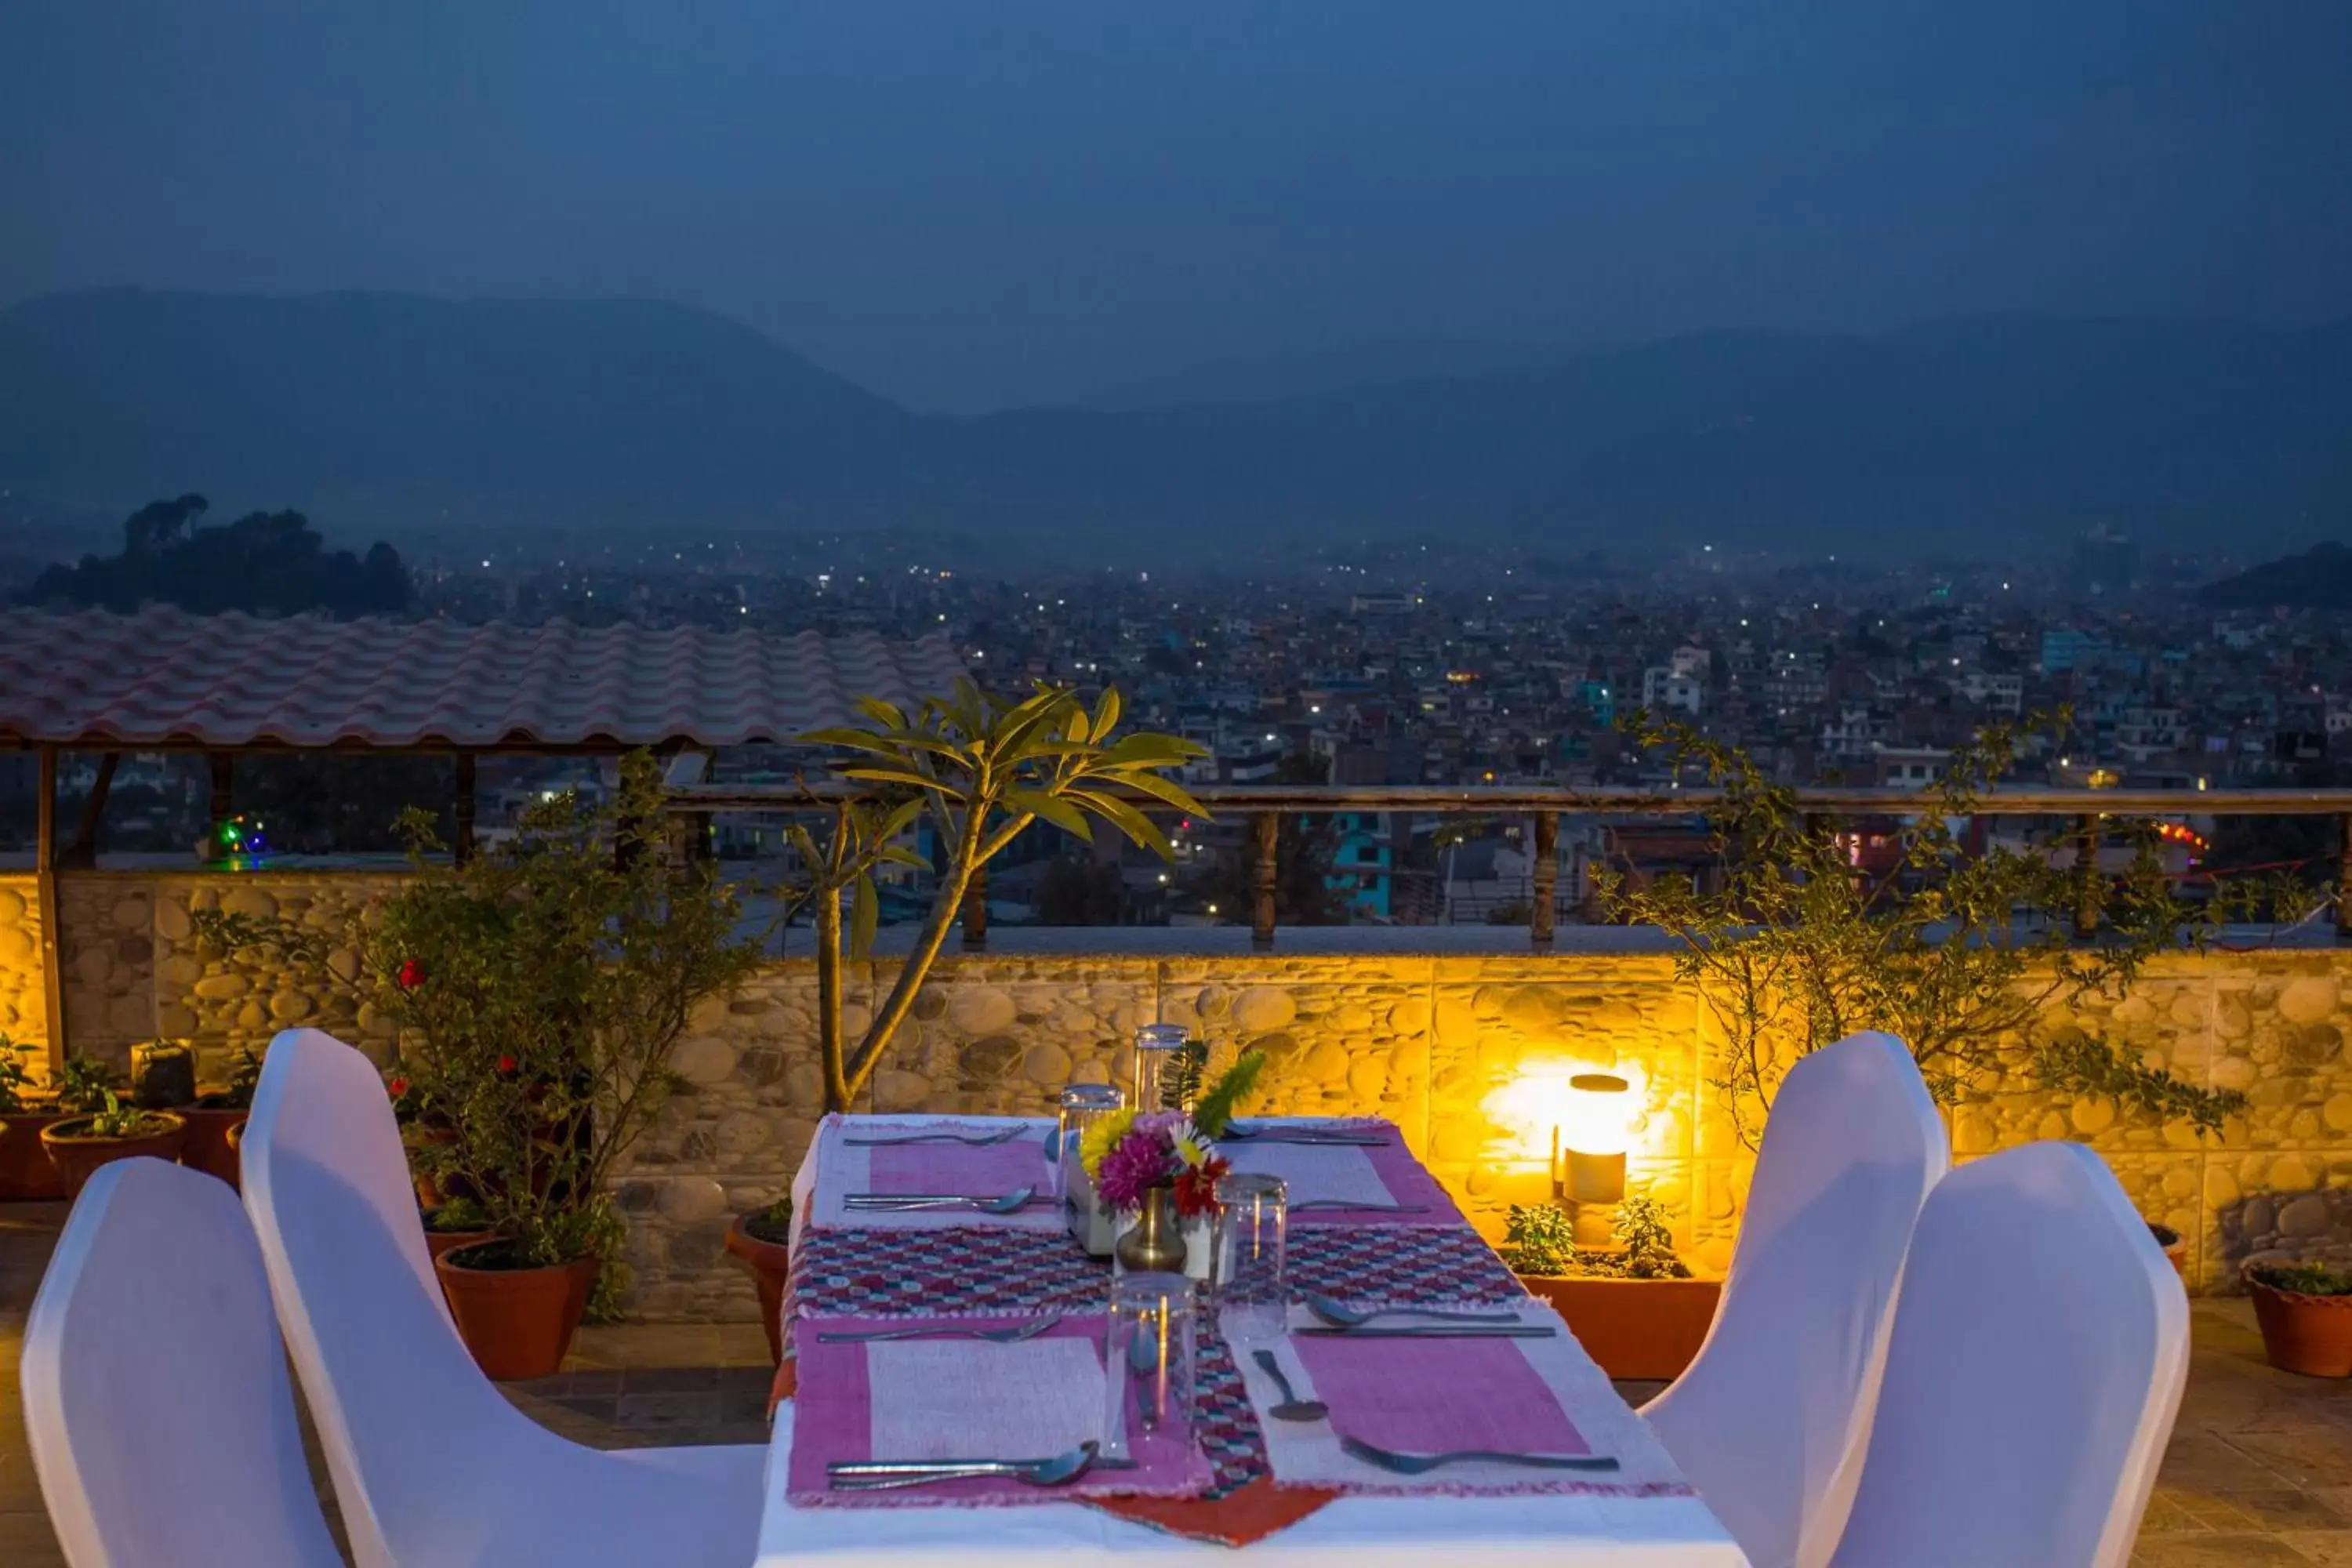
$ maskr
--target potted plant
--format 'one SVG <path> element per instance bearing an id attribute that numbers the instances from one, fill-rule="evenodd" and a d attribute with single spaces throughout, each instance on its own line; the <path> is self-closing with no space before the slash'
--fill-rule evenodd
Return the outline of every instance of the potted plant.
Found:
<path id="1" fill-rule="evenodd" d="M 2187 1245 L 2185 1237 L 2174 1227 L 2156 1221 L 2144 1219 L 2153 1239 L 2162 1250 L 2177 1275 L 2186 1282 L 2186 1259 Z"/>
<path id="2" fill-rule="evenodd" d="M 123 1104 L 110 1089 L 104 1091 L 104 1105 L 96 1112 L 58 1121 L 41 1130 L 40 1140 L 68 1197 L 78 1196 L 89 1175 L 103 1164 L 142 1154 L 175 1162 L 185 1136 L 186 1122 L 174 1112 L 142 1110 Z"/>
<path id="3" fill-rule="evenodd" d="M 32 1047 L 21 1046 L 0 1033 L 0 1200 L 55 1199 L 65 1195 L 55 1169 L 46 1155 L 38 1136 L 43 1129 L 68 1114 L 36 1089 L 27 1061 Z"/>
<path id="4" fill-rule="evenodd" d="M 179 1111 L 194 1102 L 197 1096 L 194 1048 L 187 1041 L 153 1039 L 131 1046 L 129 1101 L 139 1109 Z"/>
<path id="5" fill-rule="evenodd" d="M 240 1187 L 238 1150 L 232 1142 L 248 1115 L 261 1065 L 259 1057 L 248 1047 L 241 1047 L 233 1062 L 226 1087 L 198 1091 L 192 1104 L 179 1110 L 189 1128 L 181 1157 L 182 1164 L 214 1174 L 235 1188 Z"/>
<path id="6" fill-rule="evenodd" d="M 419 1210 L 429 1254 L 436 1259 L 450 1250 L 494 1238 L 497 1234 L 484 1207 L 471 1200 L 457 1199 Z"/>
<path id="7" fill-rule="evenodd" d="M 401 1031 L 401 1086 L 446 1139 L 434 1145 L 442 1196 L 467 1195 L 492 1237 L 440 1252 L 435 1263 L 457 1326 L 485 1373 L 497 1379 L 530 1378 L 557 1372 L 591 1298 L 615 1303 L 625 1280 L 616 1258 L 626 1232 L 605 1191 L 609 1173 L 660 1113 L 677 1082 L 668 1062 L 696 1005 L 736 988 L 760 963 L 760 936 L 739 936 L 740 900 L 707 867 L 667 856 L 658 766 L 642 752 L 624 759 L 617 791 L 601 805 L 572 790 L 536 802 L 519 817 L 515 836 L 456 866 L 438 860 L 431 818 L 415 812 L 404 820 L 416 875 L 382 905 L 360 951 L 366 996 Z"/>
<path id="8" fill-rule="evenodd" d="M 2250 1265 L 2244 1272 L 2269 1363 L 2283 1370 L 2305 1375 L 2337 1378 L 2352 1375 L 2352 1275 L 2317 1264 Z"/>
<path id="9" fill-rule="evenodd" d="M 1502 1256 L 1525 1288 L 1559 1311 L 1587 1352 L 1613 1379 L 1671 1381 L 1686 1368 L 1706 1337 L 1720 1296 L 1721 1281 L 1696 1278 L 1673 1249 L 1672 1236 L 1654 1200 L 1638 1194 L 1622 1200 L 1612 1229 L 1613 1247 L 1606 1250 L 1580 1250 L 1573 1241 L 1571 1218 L 1557 1205 L 1511 1206 Z"/>
<path id="10" fill-rule="evenodd" d="M 793 1205 L 789 1194 L 753 1213 L 734 1217 L 725 1238 L 726 1250 L 743 1263 L 757 1284 L 761 1321 L 773 1364 L 781 1364 L 782 1298 L 789 1279 L 790 1258 L 789 1247 Z"/>

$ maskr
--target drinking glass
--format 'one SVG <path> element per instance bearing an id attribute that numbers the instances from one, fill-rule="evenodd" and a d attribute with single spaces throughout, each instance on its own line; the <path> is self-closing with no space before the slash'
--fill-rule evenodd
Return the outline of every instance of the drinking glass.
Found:
<path id="1" fill-rule="evenodd" d="M 1183 1057 L 1192 1043 L 1190 1031 L 1181 1024 L 1156 1023 L 1138 1027 L 1133 1039 L 1132 1085 L 1129 1101 L 1139 1111 L 1148 1112 L 1174 1109 L 1188 1109 L 1192 1092 L 1174 1092 L 1184 1087 L 1171 1081 L 1171 1066 Z"/>
<path id="2" fill-rule="evenodd" d="M 1087 1130 L 1102 1118 L 1123 1108 L 1124 1095 L 1113 1085 L 1096 1083 L 1071 1083 L 1061 1091 L 1058 1101 L 1058 1118 L 1051 1179 L 1055 1195 L 1067 1199 L 1085 1182 L 1079 1158 L 1079 1144 Z"/>
<path id="3" fill-rule="evenodd" d="M 1287 1299 L 1286 1260 L 1287 1192 L 1282 1178 L 1262 1173 L 1230 1173 L 1218 1181 L 1214 1194 L 1221 1207 L 1216 1221 L 1215 1269 L 1221 1321 L 1231 1334 L 1244 1342 L 1277 1339 L 1286 1331 Z"/>
<path id="4" fill-rule="evenodd" d="M 1105 1352 L 1107 1398 L 1100 1454 L 1104 1459 L 1148 1461 L 1157 1454 L 1181 1458 L 1192 1449 L 1196 1335 L 1193 1281 L 1180 1274 L 1139 1272 L 1122 1275 L 1112 1282 Z"/>

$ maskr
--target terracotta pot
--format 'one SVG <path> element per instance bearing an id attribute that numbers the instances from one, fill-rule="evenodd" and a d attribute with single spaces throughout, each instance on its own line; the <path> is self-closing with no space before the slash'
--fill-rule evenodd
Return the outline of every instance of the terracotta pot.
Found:
<path id="1" fill-rule="evenodd" d="M 239 1159 L 236 1147 L 231 1141 L 249 1115 L 247 1109 L 218 1109 L 197 1106 L 178 1111 L 187 1123 L 187 1136 L 180 1158 L 184 1165 L 211 1173 L 240 1191 Z"/>
<path id="2" fill-rule="evenodd" d="M 152 1112 L 148 1114 L 170 1121 L 170 1129 L 134 1138 L 99 1138 L 76 1135 L 77 1130 L 86 1127 L 89 1118 L 79 1117 L 61 1120 L 42 1130 L 41 1143 L 56 1171 L 68 1198 L 78 1196 L 89 1175 L 106 1163 L 131 1157 L 150 1156 L 176 1162 L 187 1135 L 187 1123 L 177 1112 Z"/>
<path id="3" fill-rule="evenodd" d="M 491 1239 L 498 1234 L 488 1227 L 457 1230 L 436 1230 L 431 1221 L 431 1210 L 424 1211 L 425 1237 L 430 1256 L 436 1260 L 444 1254 L 456 1248 Z"/>
<path id="4" fill-rule="evenodd" d="M 781 1365 L 781 1323 L 783 1296 L 789 1276 L 790 1253 L 787 1246 L 753 1237 L 745 1228 L 742 1215 L 732 1220 L 725 1240 L 725 1249 L 741 1261 L 753 1277 L 758 1289 L 761 1321 L 773 1364 Z"/>
<path id="5" fill-rule="evenodd" d="M 2319 1296 L 2278 1289 L 2249 1277 L 2247 1282 L 2269 1362 L 2278 1369 L 2310 1376 L 2338 1378 L 2352 1376 L 2352 1297 Z"/>
<path id="6" fill-rule="evenodd" d="M 2187 1284 L 2186 1268 L 2187 1240 L 2172 1227 L 2151 1221 L 2146 1221 L 2152 1237 L 2164 1252 L 2178 1276 Z"/>
<path id="7" fill-rule="evenodd" d="M 52 1110 L 0 1114 L 0 1200 L 56 1201 L 67 1195 L 61 1178 L 47 1156 L 40 1134 L 47 1127 L 65 1118 L 64 1113 Z"/>
<path id="8" fill-rule="evenodd" d="M 560 1372 L 601 1267 L 594 1258 L 541 1268 L 487 1268 L 463 1267 L 460 1259 L 507 1244 L 493 1239 L 446 1252 L 435 1258 L 436 1268 L 457 1328 L 482 1372 L 493 1380 L 520 1380 L 549 1376 Z"/>
<path id="9" fill-rule="evenodd" d="M 1562 1276 L 1518 1276 L 1523 1286 L 1558 1310 L 1584 1349 L 1612 1380 L 1672 1381 L 1690 1364 L 1710 1329 L 1721 1291 L 1721 1280 L 1695 1279 L 1640 1279 Z"/>

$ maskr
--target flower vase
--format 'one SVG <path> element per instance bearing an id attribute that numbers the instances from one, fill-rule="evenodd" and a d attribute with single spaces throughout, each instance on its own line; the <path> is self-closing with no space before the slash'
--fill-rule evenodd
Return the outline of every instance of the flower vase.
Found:
<path id="1" fill-rule="evenodd" d="M 1188 1248 L 1174 1206 L 1171 1189 L 1157 1185 L 1143 1192 L 1143 1203 L 1131 1226 L 1118 1238 L 1114 1254 L 1122 1272 L 1186 1273 Z"/>

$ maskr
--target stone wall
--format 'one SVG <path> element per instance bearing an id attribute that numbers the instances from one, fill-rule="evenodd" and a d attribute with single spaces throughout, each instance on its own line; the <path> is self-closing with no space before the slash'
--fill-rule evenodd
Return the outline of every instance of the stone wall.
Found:
<path id="1" fill-rule="evenodd" d="M 1572 928 L 1555 956 L 1528 954 L 1516 931 L 1495 932 L 1493 952 L 1410 952 L 1411 931 L 1318 933 L 1355 951 L 1307 954 L 1181 951 L 1181 932 L 1116 933 L 1159 952 L 1037 952 L 946 957 L 873 1085 L 866 1109 L 1045 1112 L 1063 1082 L 1124 1078 L 1123 1043 L 1138 1024 L 1165 1017 L 1201 1027 L 1223 1061 L 1244 1047 L 1268 1052 L 1267 1107 L 1287 1112 L 1370 1112 L 1391 1117 L 1485 1231 L 1497 1235 L 1508 1205 L 1546 1198 L 1550 1108 L 1571 1073 L 1606 1068 L 1634 1079 L 1640 1100 L 1628 1180 L 1664 1205 L 1684 1251 L 1706 1269 L 1727 1263 L 1753 1160 L 1715 1100 L 1707 1011 L 1658 952 L 1578 952 Z M 2137 1120 L 2107 1099 L 2055 1097 L 2025 1081 L 1990 1085 L 1948 1112 L 1960 1159 L 2034 1138 L 2076 1138 L 2101 1151 L 2141 1209 L 2188 1237 L 2193 1280 L 2225 1288 L 2243 1258 L 2275 1251 L 2352 1263 L 2352 1067 L 2343 1048 L 2352 1013 L 2352 951 L 2274 952 L 2173 957 L 2152 967 L 2126 999 L 2053 1016 L 2209 1084 L 2244 1089 L 2251 1108 L 2214 1138 Z M 798 959 L 769 964 L 741 994 L 701 1008 L 676 1059 L 688 1089 L 636 1152 L 616 1194 L 631 1221 L 637 1311 L 667 1318 L 749 1317 L 751 1288 L 719 1252 L 727 1216 L 784 1190 L 821 1116 L 813 964 Z M 195 1040 L 208 1074 L 286 1026 L 317 1024 L 390 1060 L 391 1036 L 339 991 L 254 960 L 207 953 L 190 940 L 188 910 L 208 904 L 291 918 L 334 935 L 394 877 L 66 874 L 61 936 L 70 1043 L 114 1057 L 147 1031 Z M 42 1005 L 30 879 L 0 880 L 0 1026 L 38 1039 Z M 892 969 L 887 960 L 857 971 L 847 997 L 854 1028 Z M 1054 933 L 1003 932 L 1000 942 L 1050 947 Z"/>
<path id="2" fill-rule="evenodd" d="M 47 1046 L 47 1009 L 41 956 L 42 918 L 36 880 L 32 876 L 0 876 L 0 1033 L 19 1045 Z"/>

